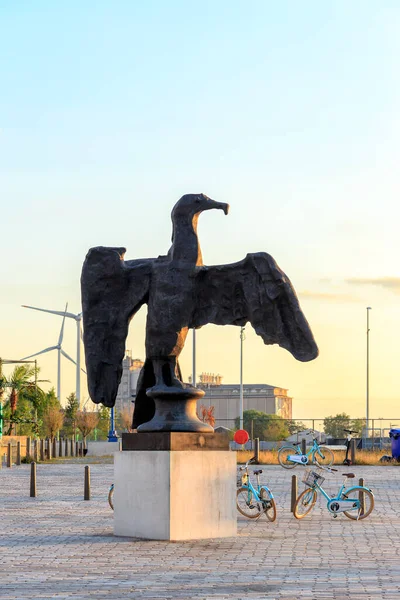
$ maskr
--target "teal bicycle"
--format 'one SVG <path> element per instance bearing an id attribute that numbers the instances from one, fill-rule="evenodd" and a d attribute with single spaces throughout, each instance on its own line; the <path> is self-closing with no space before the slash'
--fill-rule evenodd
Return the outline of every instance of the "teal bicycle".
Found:
<path id="1" fill-rule="evenodd" d="M 327 509 L 336 519 L 339 513 L 343 513 L 347 518 L 358 521 L 367 518 L 371 513 L 374 507 L 374 496 L 372 492 L 369 488 L 360 485 L 346 488 L 346 482 L 356 476 L 352 473 L 343 473 L 344 479 L 342 484 L 336 496 L 331 496 L 323 489 L 322 484 L 325 480 L 324 476 L 316 470 L 332 472 L 338 469 L 333 469 L 317 467 L 317 470 L 306 469 L 303 481 L 307 487 L 298 497 L 294 506 L 293 513 L 296 519 L 301 519 L 311 512 L 315 505 L 318 492 L 322 494 L 327 501 Z"/>
<path id="2" fill-rule="evenodd" d="M 259 476 L 262 472 L 261 469 L 253 471 L 257 479 L 257 487 L 254 487 L 250 480 L 248 468 L 249 464 L 255 461 L 255 456 L 248 460 L 243 468 L 241 466 L 239 470 L 244 472 L 238 481 L 237 498 L 237 510 L 244 516 L 251 519 L 259 518 L 264 513 L 269 521 L 274 522 L 277 516 L 276 504 L 272 493 L 267 486 L 260 486 Z"/>
<path id="3" fill-rule="evenodd" d="M 300 464 L 304 466 L 311 462 L 320 466 L 326 466 L 328 467 L 334 464 L 334 454 L 328 447 L 319 445 L 316 437 L 314 437 L 312 446 L 309 449 L 306 454 L 303 454 L 301 449 L 300 444 L 294 445 L 286 445 L 280 448 L 278 452 L 278 459 L 279 463 L 283 468 L 290 469 L 295 467 Z M 311 433 L 316 433 L 314 430 L 310 430 Z"/>
<path id="4" fill-rule="evenodd" d="M 110 506 L 111 509 L 114 510 L 113 495 L 114 497 L 114 483 L 112 483 L 109 489 L 108 498 L 108 502 Z"/>

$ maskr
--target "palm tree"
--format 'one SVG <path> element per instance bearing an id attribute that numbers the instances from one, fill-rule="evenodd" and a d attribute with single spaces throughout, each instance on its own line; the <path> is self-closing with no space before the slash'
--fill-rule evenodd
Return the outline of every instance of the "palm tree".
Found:
<path id="1" fill-rule="evenodd" d="M 19 394 L 24 390 L 28 388 L 32 388 L 35 384 L 31 380 L 35 375 L 35 367 L 28 365 L 20 365 L 15 367 L 8 381 L 8 385 L 11 389 L 9 400 L 10 404 L 11 414 L 15 413 L 17 407 Z"/>
<path id="2" fill-rule="evenodd" d="M 37 400 L 44 392 L 37 385 L 36 376 L 37 378 L 38 369 L 34 366 L 24 364 L 16 366 L 11 374 L 8 378 L 1 376 L 0 383 L 0 389 L 1 387 L 3 392 L 5 387 L 11 388 L 9 399 L 10 415 L 10 423 L 8 431 L 6 435 L 10 435 L 12 431 L 13 426 L 17 419 L 15 414 L 17 410 L 19 396 L 25 392 L 32 400 L 32 396 Z M 35 381 L 31 380 L 35 377 Z"/>

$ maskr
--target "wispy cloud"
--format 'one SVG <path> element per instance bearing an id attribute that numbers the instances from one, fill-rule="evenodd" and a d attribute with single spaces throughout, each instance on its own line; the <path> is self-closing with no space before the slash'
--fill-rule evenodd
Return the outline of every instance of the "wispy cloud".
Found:
<path id="1" fill-rule="evenodd" d="M 380 278 L 351 278 L 344 280 L 348 283 L 354 285 L 373 285 L 381 287 L 400 295 L 400 277 L 382 277 Z"/>
<path id="2" fill-rule="evenodd" d="M 340 303 L 355 302 L 359 301 L 359 298 L 356 297 L 349 294 L 332 293 L 320 292 L 316 292 L 305 290 L 299 292 L 299 298 L 307 298 L 313 300 L 336 302 Z"/>

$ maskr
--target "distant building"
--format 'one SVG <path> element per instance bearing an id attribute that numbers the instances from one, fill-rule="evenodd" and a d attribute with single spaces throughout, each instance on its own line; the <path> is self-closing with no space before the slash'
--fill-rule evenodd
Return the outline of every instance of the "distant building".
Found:
<path id="1" fill-rule="evenodd" d="M 202 373 L 199 378 L 201 380 L 197 383 L 197 387 L 205 391 L 205 395 L 202 399 L 198 401 L 198 410 L 202 404 L 207 407 L 214 406 L 214 416 L 216 420 L 215 426 L 224 426 L 230 428 L 234 426 L 235 420 L 239 415 L 240 410 L 239 406 L 240 402 L 240 384 L 221 384 L 222 376 L 209 373 Z M 266 384 L 243 384 L 243 400 L 244 410 L 252 409 L 266 413 L 278 415 L 286 419 L 292 419 L 292 398 L 287 395 L 288 390 L 286 389 Z"/>
<path id="2" fill-rule="evenodd" d="M 125 408 L 132 410 L 132 402 L 135 399 L 137 382 L 141 368 L 142 368 L 144 363 L 139 359 L 132 359 L 131 351 L 127 350 L 125 357 L 123 360 L 123 371 L 120 384 L 118 389 L 115 406 L 119 412 Z"/>

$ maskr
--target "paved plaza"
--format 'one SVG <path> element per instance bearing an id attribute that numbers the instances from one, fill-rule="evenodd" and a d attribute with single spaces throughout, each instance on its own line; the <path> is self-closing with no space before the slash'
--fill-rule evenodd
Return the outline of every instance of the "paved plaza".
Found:
<path id="1" fill-rule="evenodd" d="M 83 501 L 84 464 L 37 465 L 38 498 L 29 498 L 30 467 L 26 465 L 0 470 L 1 492 L 0 562 L 0 599 L 8 599 L 148 599 L 188 599 L 211 600 L 323 598 L 337 599 L 400 598 L 400 467 L 351 467 L 358 477 L 362 476 L 375 493 L 375 510 L 366 521 L 354 522 L 341 515 L 336 520 L 329 515 L 319 499 L 313 513 L 300 522 L 290 514 L 290 483 L 293 472 L 301 477 L 301 469 L 286 471 L 277 466 L 264 466 L 262 481 L 268 484 L 276 496 L 279 517 L 274 524 L 263 518 L 255 522 L 238 517 L 238 537 L 228 539 L 185 542 L 156 542 L 114 537 L 112 512 L 107 503 L 108 488 L 113 479 L 113 466 L 109 464 L 91 464 L 91 501 Z M 330 475 L 327 489 L 334 491 L 341 478 Z"/>

